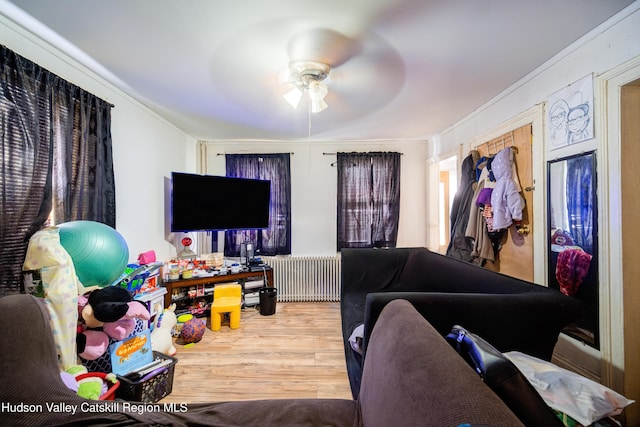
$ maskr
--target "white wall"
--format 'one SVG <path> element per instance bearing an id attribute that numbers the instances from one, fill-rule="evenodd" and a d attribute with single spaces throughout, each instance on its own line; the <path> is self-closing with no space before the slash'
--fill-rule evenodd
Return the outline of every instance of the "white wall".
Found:
<path id="1" fill-rule="evenodd" d="M 225 157 L 217 153 L 293 153 L 291 157 L 292 191 L 292 254 L 301 256 L 306 255 L 332 255 L 336 253 L 336 203 L 337 195 L 336 168 L 330 165 L 336 161 L 335 152 L 395 151 L 403 153 L 401 160 L 401 200 L 399 232 L 397 246 L 407 247 L 414 246 L 426 246 L 426 174 L 427 142 L 382 141 L 368 142 L 316 142 L 312 141 L 286 142 L 218 142 L 207 141 L 207 166 L 206 173 L 213 175 L 225 175 Z"/>
<path id="2" fill-rule="evenodd" d="M 457 146 L 489 130 L 546 100 L 548 96 L 587 75 L 592 73 L 596 76 L 640 54 L 640 2 L 636 2 L 622 12 L 603 24 L 538 68 L 467 117 L 452 126 L 440 134 L 439 155 L 456 151 Z M 553 151 L 553 156 L 565 156 L 572 152 L 580 151 L 584 149 L 579 143 L 564 150 Z"/>
<path id="3" fill-rule="evenodd" d="M 115 105 L 112 111 L 112 131 L 116 192 L 117 220 L 116 228 L 129 244 L 130 260 L 134 261 L 139 253 L 153 248 L 161 260 L 176 254 L 175 246 L 165 240 L 165 209 L 163 177 L 169 177 L 172 170 L 195 169 L 195 142 L 178 129 L 120 90 L 46 42 L 20 27 L 5 16 L 0 15 L 0 41 L 7 47 L 54 73 Z"/>

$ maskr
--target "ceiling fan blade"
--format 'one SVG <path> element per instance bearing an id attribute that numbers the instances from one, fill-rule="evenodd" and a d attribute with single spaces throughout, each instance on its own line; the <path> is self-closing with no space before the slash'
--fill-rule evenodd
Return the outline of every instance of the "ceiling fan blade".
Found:
<path id="1" fill-rule="evenodd" d="M 403 60 L 393 47 L 380 38 L 370 34 L 367 38 L 363 38 L 362 53 L 339 67 L 333 69 L 326 82 L 329 90 L 329 94 L 338 99 L 343 103 L 352 107 L 357 103 L 363 103 L 356 108 L 361 111 L 364 104 L 370 106 L 364 110 L 377 109 L 387 104 L 399 93 L 404 84 L 406 72 Z"/>
<path id="2" fill-rule="evenodd" d="M 314 28 L 306 30 L 295 35 L 288 44 L 287 51 L 290 62 L 301 61 L 315 61 L 330 65 L 332 67 L 336 67 L 341 65 L 361 52 L 362 48 L 359 40 L 351 38 L 337 31 L 326 28 Z"/>

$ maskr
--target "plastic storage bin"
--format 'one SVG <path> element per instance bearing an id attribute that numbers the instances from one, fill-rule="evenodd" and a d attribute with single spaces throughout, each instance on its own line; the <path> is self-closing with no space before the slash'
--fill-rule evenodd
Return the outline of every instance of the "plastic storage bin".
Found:
<path id="1" fill-rule="evenodd" d="M 155 359 L 169 359 L 173 361 L 159 372 L 151 377 L 137 381 L 133 381 L 123 376 L 117 376 L 120 382 L 120 386 L 116 391 L 116 397 L 127 401 L 146 402 L 151 403 L 156 402 L 170 394 L 172 390 L 175 365 L 178 361 L 176 358 L 154 351 Z"/>

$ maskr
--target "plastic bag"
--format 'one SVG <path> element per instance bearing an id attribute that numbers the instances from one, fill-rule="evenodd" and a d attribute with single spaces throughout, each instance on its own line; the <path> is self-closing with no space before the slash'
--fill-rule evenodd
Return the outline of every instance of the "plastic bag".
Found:
<path id="1" fill-rule="evenodd" d="M 543 360 L 518 352 L 512 351 L 503 354 L 512 361 L 537 390 L 548 406 L 571 417 L 583 425 L 589 425 L 603 418 L 620 414 L 625 407 L 635 402 L 626 398 L 620 394 L 596 382 Z"/>

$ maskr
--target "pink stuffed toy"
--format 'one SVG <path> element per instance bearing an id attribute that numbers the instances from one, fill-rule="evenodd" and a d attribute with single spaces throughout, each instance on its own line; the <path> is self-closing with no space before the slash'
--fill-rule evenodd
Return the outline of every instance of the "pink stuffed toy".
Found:
<path id="1" fill-rule="evenodd" d="M 136 319 L 149 320 L 150 315 L 146 307 L 142 302 L 133 300 L 129 291 L 123 288 L 115 286 L 108 286 L 79 297 L 78 301 L 79 317 L 78 331 L 76 339 L 77 349 L 79 356 L 86 360 L 95 360 L 104 354 L 108 349 L 110 338 L 119 341 L 129 336 L 133 331 L 136 325 Z"/>

